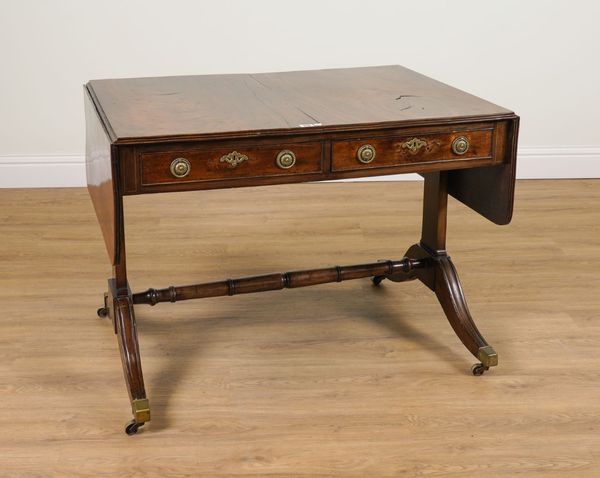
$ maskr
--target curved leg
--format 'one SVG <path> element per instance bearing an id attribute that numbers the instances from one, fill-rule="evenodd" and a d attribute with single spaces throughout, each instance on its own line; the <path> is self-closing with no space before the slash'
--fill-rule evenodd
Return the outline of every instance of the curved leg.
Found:
<path id="1" fill-rule="evenodd" d="M 431 252 L 422 245 L 416 243 L 406 252 L 405 257 L 418 261 L 421 266 L 399 274 L 373 277 L 373 284 L 378 285 L 385 279 L 401 282 L 417 278 L 434 291 L 454 331 L 465 346 L 480 362 L 472 366 L 472 374 L 481 375 L 491 367 L 498 365 L 498 357 L 496 352 L 485 340 L 477 328 L 470 314 L 456 270 L 450 258 L 443 251 Z"/>
<path id="2" fill-rule="evenodd" d="M 470 314 L 456 270 L 450 258 L 446 255 L 435 255 L 432 257 L 435 277 L 434 290 L 447 318 L 458 337 L 465 346 L 481 363 L 473 365 L 472 371 L 474 375 L 480 375 L 486 370 L 498 364 L 498 357 L 496 352 L 485 340 L 477 328 Z"/>
<path id="3" fill-rule="evenodd" d="M 150 420 L 150 411 L 149 402 L 146 396 L 144 385 L 133 305 L 130 296 L 119 296 L 114 298 L 114 318 L 125 379 L 127 385 L 132 408 L 133 420 L 126 425 L 126 433 L 131 435 L 136 433 L 139 427 Z"/>

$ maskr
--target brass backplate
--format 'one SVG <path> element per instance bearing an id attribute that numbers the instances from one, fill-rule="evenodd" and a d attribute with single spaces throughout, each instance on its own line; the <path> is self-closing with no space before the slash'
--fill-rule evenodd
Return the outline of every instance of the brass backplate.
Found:
<path id="1" fill-rule="evenodd" d="M 420 149 L 428 145 L 427 141 L 415 137 L 401 144 L 403 149 L 407 149 L 413 155 L 418 153 Z"/>
<path id="2" fill-rule="evenodd" d="M 232 168 L 236 167 L 245 161 L 248 161 L 249 159 L 247 155 L 240 153 L 236 151 L 232 151 L 232 152 L 222 156 L 220 159 L 220 162 L 224 162 L 228 164 Z"/>

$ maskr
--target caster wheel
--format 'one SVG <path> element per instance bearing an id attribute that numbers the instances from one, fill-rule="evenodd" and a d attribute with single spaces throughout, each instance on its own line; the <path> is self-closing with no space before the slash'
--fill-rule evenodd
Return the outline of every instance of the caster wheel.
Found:
<path id="1" fill-rule="evenodd" d="M 140 427 L 143 426 L 143 423 L 138 423 L 134 421 L 136 420 L 132 420 L 126 425 L 125 429 L 125 433 L 130 436 L 135 435 Z"/>
<path id="2" fill-rule="evenodd" d="M 98 317 L 102 318 L 106 318 L 109 314 L 109 311 L 107 307 L 102 307 L 98 309 L 97 308 L 97 313 Z"/>
<path id="3" fill-rule="evenodd" d="M 385 276 L 376 276 L 372 277 L 372 282 L 375 286 L 379 286 L 381 282 L 385 279 Z"/>
<path id="4" fill-rule="evenodd" d="M 487 367 L 480 363 L 476 363 L 478 364 L 475 364 L 471 367 L 471 371 L 474 376 L 479 376 L 483 375 L 485 371 L 489 369 L 489 367 Z"/>

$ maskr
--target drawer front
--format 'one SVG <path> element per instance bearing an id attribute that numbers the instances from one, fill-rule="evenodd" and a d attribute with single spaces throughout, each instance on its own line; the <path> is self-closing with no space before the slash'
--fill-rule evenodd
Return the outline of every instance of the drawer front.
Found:
<path id="1" fill-rule="evenodd" d="M 354 139 L 334 142 L 332 148 L 332 171 L 343 171 L 382 168 L 406 165 L 413 165 L 442 162 L 467 161 L 490 161 L 493 157 L 493 128 L 486 129 L 455 131 L 448 133 L 417 133 L 384 137 Z"/>
<path id="2" fill-rule="evenodd" d="M 255 178 L 316 173 L 322 172 L 322 146 L 320 142 L 312 143 L 294 143 L 283 145 L 269 145 L 228 148 L 216 148 L 204 147 L 162 151 L 141 151 L 139 155 L 141 182 L 142 186 L 223 180 L 247 178 Z"/>

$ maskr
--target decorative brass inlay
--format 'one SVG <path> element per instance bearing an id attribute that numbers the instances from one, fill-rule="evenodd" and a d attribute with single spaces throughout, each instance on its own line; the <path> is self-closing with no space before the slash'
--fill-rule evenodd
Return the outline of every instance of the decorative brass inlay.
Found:
<path id="1" fill-rule="evenodd" d="M 190 163 L 187 159 L 183 158 L 177 158 L 171 162 L 170 169 L 172 175 L 178 178 L 182 178 L 188 175 L 190 171 L 191 167 Z"/>
<path id="2" fill-rule="evenodd" d="M 357 159 L 362 163 L 366 164 L 370 163 L 375 159 L 376 153 L 375 149 L 372 145 L 366 144 L 360 147 L 357 152 Z"/>
<path id="3" fill-rule="evenodd" d="M 132 412 L 136 423 L 144 423 L 150 421 L 150 407 L 148 399 L 134 399 L 132 402 Z"/>
<path id="4" fill-rule="evenodd" d="M 414 155 L 418 153 L 420 149 L 427 146 L 428 145 L 427 141 L 415 137 L 405 142 L 401 145 L 403 149 L 408 149 L 410 153 Z"/>
<path id="5" fill-rule="evenodd" d="M 459 155 L 463 155 L 464 154 L 468 151 L 469 147 L 469 142 L 467 138 L 463 136 L 456 138 L 452 143 L 452 150 L 455 154 Z"/>
<path id="6" fill-rule="evenodd" d="M 478 357 L 482 364 L 487 367 L 492 367 L 498 365 L 498 355 L 492 347 L 488 345 L 489 346 L 480 347 L 478 350 Z"/>
<path id="7" fill-rule="evenodd" d="M 220 158 L 220 162 L 224 162 L 228 163 L 231 168 L 235 168 L 242 163 L 249 160 L 248 156 L 245 155 L 236 151 L 231 152 L 225 155 Z"/>
<path id="8" fill-rule="evenodd" d="M 283 150 L 278 153 L 276 160 L 277 166 L 282 169 L 288 169 L 294 166 L 296 162 L 296 156 L 292 151 L 288 150 Z"/>

